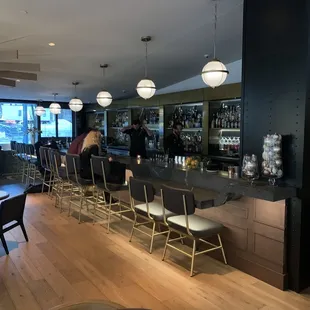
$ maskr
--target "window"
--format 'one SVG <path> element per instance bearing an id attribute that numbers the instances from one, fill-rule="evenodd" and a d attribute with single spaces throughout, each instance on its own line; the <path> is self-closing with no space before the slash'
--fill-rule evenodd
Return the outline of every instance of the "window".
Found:
<path id="1" fill-rule="evenodd" d="M 31 134 L 28 134 L 28 129 L 37 128 L 37 119 L 35 113 L 34 113 L 36 105 L 34 104 L 12 103 L 0 103 L 0 144 L 9 144 L 11 140 L 21 143 L 32 143 Z M 36 136 L 37 139 L 37 133 Z"/>
<path id="2" fill-rule="evenodd" d="M 56 115 L 51 113 L 49 109 L 44 109 L 46 110 L 45 114 L 41 116 L 41 137 L 56 137 Z"/>
<path id="3" fill-rule="evenodd" d="M 58 137 L 72 137 L 72 111 L 69 109 L 62 109 L 60 114 L 58 116 Z"/>
<path id="4" fill-rule="evenodd" d="M 46 109 L 46 113 L 42 116 L 41 117 L 41 132 L 42 130 L 41 136 L 42 138 L 53 137 L 72 137 L 72 111 L 69 109 L 62 109 L 60 114 L 56 115 L 52 114 L 49 109 Z M 58 124 L 58 132 L 56 132 L 56 121 Z"/>

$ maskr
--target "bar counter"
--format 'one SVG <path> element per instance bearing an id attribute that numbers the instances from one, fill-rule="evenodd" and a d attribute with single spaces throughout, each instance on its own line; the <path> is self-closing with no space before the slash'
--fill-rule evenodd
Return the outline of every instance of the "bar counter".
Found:
<path id="1" fill-rule="evenodd" d="M 151 181 L 157 190 L 164 184 L 176 187 L 193 188 L 197 204 L 196 214 L 223 224 L 225 228 L 222 234 L 222 238 L 226 253 L 228 264 L 268 283 L 280 289 L 286 289 L 288 280 L 286 259 L 287 243 L 287 201 L 296 196 L 296 188 L 285 186 L 269 186 L 266 181 L 258 181 L 256 186 L 251 186 L 247 181 L 240 179 L 231 179 L 224 173 L 210 173 L 206 171 L 201 172 L 200 169 L 186 170 L 182 166 L 171 163 L 167 164 L 148 160 L 139 160 L 127 157 L 115 156 L 115 160 L 125 163 L 127 168 L 131 170 L 134 176 Z M 222 258 L 215 253 L 209 254 L 220 261 Z"/>
<path id="2" fill-rule="evenodd" d="M 203 189 L 212 190 L 219 193 L 221 195 L 233 194 L 235 196 L 245 196 L 264 200 L 274 202 L 294 197 L 296 196 L 296 188 L 284 185 L 278 186 L 272 186 L 268 185 L 267 181 L 256 181 L 252 187 L 248 181 L 238 178 L 229 178 L 227 172 L 209 172 L 205 170 L 201 171 L 200 169 L 187 169 L 175 163 L 166 163 L 159 161 L 155 161 L 143 159 L 137 160 L 138 159 L 122 156 L 116 156 L 115 160 L 125 164 L 128 169 L 132 171 L 134 176 L 153 180 L 156 179 L 166 181 L 178 185 Z"/>

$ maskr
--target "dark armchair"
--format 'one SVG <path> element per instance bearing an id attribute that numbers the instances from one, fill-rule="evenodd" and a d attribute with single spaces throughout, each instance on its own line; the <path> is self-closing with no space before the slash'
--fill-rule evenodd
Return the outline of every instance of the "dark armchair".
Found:
<path id="1" fill-rule="evenodd" d="M 23 221 L 23 217 L 25 206 L 26 194 L 22 194 L 8 199 L 3 201 L 0 205 L 0 237 L 4 248 L 7 255 L 10 254 L 4 237 L 4 233 L 18 226 L 20 226 L 23 232 L 25 238 L 28 243 L 28 238 Z M 5 228 L 3 227 L 8 224 L 12 224 Z"/>

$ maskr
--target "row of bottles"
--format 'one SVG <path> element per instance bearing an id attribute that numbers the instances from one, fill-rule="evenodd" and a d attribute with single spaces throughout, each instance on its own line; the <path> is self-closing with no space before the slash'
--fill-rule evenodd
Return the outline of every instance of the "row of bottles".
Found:
<path id="1" fill-rule="evenodd" d="M 124 127 L 128 126 L 129 122 L 128 111 L 123 111 L 121 112 L 117 112 L 115 119 L 112 123 L 112 127 Z"/>
<path id="2" fill-rule="evenodd" d="M 240 137 L 223 137 L 223 135 L 220 139 L 219 144 L 219 150 L 231 153 L 239 153 L 240 143 Z"/>
<path id="3" fill-rule="evenodd" d="M 182 141 L 183 139 L 184 148 L 185 152 L 194 153 L 201 153 L 202 151 L 202 138 L 201 133 L 199 130 L 198 132 L 192 133 L 182 133 L 181 136 Z"/>
<path id="4" fill-rule="evenodd" d="M 220 128 L 235 129 L 240 128 L 240 123 L 241 113 L 240 106 L 238 105 L 233 105 L 227 106 L 229 105 L 222 104 L 220 108 L 216 114 L 213 114 L 213 117 L 211 123 L 211 128 Z"/>
<path id="5" fill-rule="evenodd" d="M 176 108 L 172 116 L 172 118 L 169 122 L 169 127 L 171 127 L 176 123 L 180 123 L 184 126 L 182 127 L 188 129 L 191 128 L 201 128 L 202 126 L 202 115 L 201 106 L 185 107 L 180 106 Z"/>
<path id="6" fill-rule="evenodd" d="M 144 111 L 144 115 L 143 115 L 147 125 L 158 125 L 159 123 L 159 109 L 148 109 Z"/>

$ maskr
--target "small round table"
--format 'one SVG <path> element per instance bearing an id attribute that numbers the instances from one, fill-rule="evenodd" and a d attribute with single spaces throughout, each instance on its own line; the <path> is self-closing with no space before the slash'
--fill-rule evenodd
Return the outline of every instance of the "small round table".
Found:
<path id="1" fill-rule="evenodd" d="M 108 302 L 109 301 L 91 301 L 87 302 L 83 302 L 71 305 L 67 305 L 59 306 L 55 307 L 50 310 L 117 310 L 124 309 L 124 307 L 123 306 Z"/>
<path id="2" fill-rule="evenodd" d="M 8 198 L 10 196 L 9 193 L 8 193 L 4 191 L 1 191 L 0 189 L 0 200 L 2 200 Z"/>

